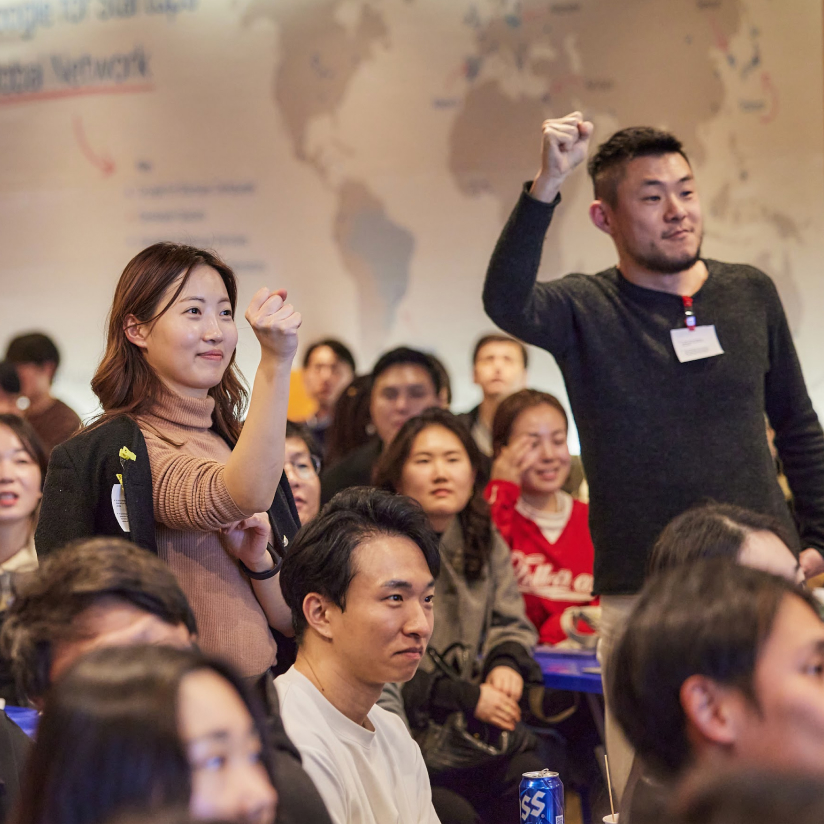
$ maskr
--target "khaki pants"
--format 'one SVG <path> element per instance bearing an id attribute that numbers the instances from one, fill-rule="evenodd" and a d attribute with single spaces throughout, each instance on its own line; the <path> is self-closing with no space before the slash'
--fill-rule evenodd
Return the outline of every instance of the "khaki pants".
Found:
<path id="1" fill-rule="evenodd" d="M 629 614 L 637 601 L 638 595 L 600 597 L 601 612 L 597 656 L 602 672 L 602 683 L 604 684 L 606 745 L 613 791 L 617 803 L 619 803 L 629 776 L 634 757 L 634 751 L 621 730 L 612 714 L 606 690 L 607 670 L 612 651 L 622 631 Z"/>

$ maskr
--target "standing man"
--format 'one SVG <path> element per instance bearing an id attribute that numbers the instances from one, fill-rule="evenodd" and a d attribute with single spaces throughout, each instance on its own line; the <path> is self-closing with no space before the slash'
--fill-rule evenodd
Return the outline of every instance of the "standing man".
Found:
<path id="1" fill-rule="evenodd" d="M 480 338 L 476 344 L 473 355 L 473 382 L 480 387 L 483 396 L 480 404 L 468 412 L 459 416 L 469 429 L 478 447 L 485 456 L 492 458 L 492 422 L 498 407 L 505 398 L 526 387 L 528 359 L 526 347 L 518 340 L 499 334 L 489 334 Z"/>
<path id="2" fill-rule="evenodd" d="M 327 430 L 332 420 L 335 403 L 342 392 L 352 380 L 356 370 L 354 358 L 350 350 L 341 341 L 329 338 L 314 342 L 309 346 L 304 357 L 303 368 L 303 380 L 307 395 L 317 404 L 316 412 L 305 422 L 325 453 L 325 438 Z"/>
<path id="3" fill-rule="evenodd" d="M 619 265 L 593 276 L 576 273 L 549 283 L 536 283 L 543 242 L 566 177 L 586 159 L 593 127 L 578 112 L 544 123 L 541 170 L 525 189 L 498 242 L 484 285 L 484 306 L 490 317 L 506 331 L 551 352 L 561 369 L 578 429 L 590 492 L 590 524 L 595 549 L 594 590 L 602 596 L 601 651 L 605 659 L 644 579 L 647 556 L 656 537 L 672 517 L 707 498 L 775 515 L 790 528 L 794 526 L 779 486 L 764 430 L 764 412 L 777 433 L 775 442 L 793 493 L 801 545 L 800 561 L 808 577 L 824 569 L 824 438 L 810 401 L 778 293 L 768 276 L 749 266 L 702 259 L 702 214 L 690 164 L 679 141 L 671 134 L 644 127 L 621 130 L 600 146 L 588 164 L 596 195 L 589 214 L 596 227 L 613 238 Z M 621 788 L 630 768 L 608 713 L 607 742 L 616 782 Z"/>
<path id="4" fill-rule="evenodd" d="M 15 365 L 19 377 L 21 394 L 30 400 L 24 415 L 39 437 L 48 457 L 54 447 L 70 438 L 81 427 L 81 418 L 66 404 L 51 395 L 51 388 L 60 360 L 59 352 L 53 340 L 43 333 L 35 332 L 14 337 L 7 347 L 6 360 Z"/>

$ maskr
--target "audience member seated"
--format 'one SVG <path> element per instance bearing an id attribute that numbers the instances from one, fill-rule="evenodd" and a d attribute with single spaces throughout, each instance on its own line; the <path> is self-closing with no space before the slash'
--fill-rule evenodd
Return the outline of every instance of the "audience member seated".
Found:
<path id="1" fill-rule="evenodd" d="M 288 421 L 286 431 L 286 454 L 284 468 L 292 493 L 301 524 L 306 524 L 316 516 L 320 508 L 320 482 L 319 473 L 321 465 L 320 448 L 307 426 Z M 272 631 L 277 643 L 278 659 L 271 671 L 275 676 L 285 673 L 295 662 L 297 651 L 296 643 L 291 631 L 287 634 L 274 629 Z"/>
<path id="2" fill-rule="evenodd" d="M 46 457 L 32 427 L 19 416 L 11 414 L 0 414 L 0 622 L 11 603 L 20 581 L 38 567 L 38 562 L 34 544 L 34 535 L 46 466 Z M 18 704 L 18 696 L 8 661 L 0 657 L 0 697 L 10 704 Z"/>
<path id="3" fill-rule="evenodd" d="M 331 466 L 353 451 L 367 443 L 374 434 L 374 427 L 370 419 L 369 407 L 370 399 L 371 375 L 356 376 L 342 393 L 335 404 L 332 420 L 327 432 L 324 460 L 327 465 Z"/>
<path id="4" fill-rule="evenodd" d="M 138 813 L 186 805 L 194 819 L 220 818 L 240 824 L 274 824 L 277 801 L 264 714 L 247 691 L 241 677 L 229 666 L 194 649 L 176 649 L 165 646 L 136 646 L 99 649 L 89 653 L 70 667 L 49 692 L 36 741 L 26 771 L 16 818 L 17 824 L 100 824 L 123 812 Z"/>
<path id="5" fill-rule="evenodd" d="M 376 435 L 363 445 L 324 471 L 322 475 L 322 503 L 327 502 L 338 492 L 346 488 L 371 484 L 374 466 L 383 449 L 390 443 L 405 422 L 430 407 L 443 405 L 441 398 L 443 383 L 441 370 L 436 366 L 431 356 L 421 351 L 404 347 L 399 347 L 384 354 L 378 359 L 371 374 L 370 397 L 370 414 Z"/>
<path id="6" fill-rule="evenodd" d="M 531 655 L 537 637 L 534 629 L 527 619 L 515 579 L 509 550 L 492 525 L 487 506 L 476 481 L 481 455 L 466 427 L 447 410 L 431 409 L 406 422 L 378 462 L 375 479 L 378 486 L 410 497 L 419 503 L 440 540 L 441 573 L 435 591 L 437 619 L 429 648 L 448 665 L 457 665 L 454 679 L 446 676 L 430 653 L 413 679 L 402 688 L 405 710 L 411 728 L 420 740 L 431 719 L 442 721 L 446 713 L 463 712 L 469 729 L 499 742 L 505 730 L 513 743 L 504 756 L 490 756 L 472 767 L 443 769 L 434 760 L 444 754 L 423 749 L 434 790 L 432 795 L 441 821 L 517 822 L 519 816 L 518 797 L 522 772 L 561 767 L 562 747 L 550 753 L 539 751 L 539 742 L 520 722 L 532 686 L 541 704 L 546 696 L 541 671 Z M 558 702 L 557 711 L 575 706 L 571 693 L 553 693 L 548 698 Z"/>
<path id="7" fill-rule="evenodd" d="M 289 612 L 281 598 L 277 574 L 283 548 L 300 526 L 283 467 L 290 365 L 296 349 L 300 317 L 286 301 L 286 292 L 261 288 L 253 297 L 245 315 L 262 348 L 248 412 L 241 430 L 240 416 L 246 396 L 234 356 L 238 333 L 234 318 L 237 297 L 236 278 L 231 269 L 212 253 L 182 245 L 160 242 L 140 252 L 126 267 L 115 289 L 105 353 L 91 384 L 104 412 L 94 425 L 54 450 L 46 482 L 36 543 L 39 554 L 49 552 L 71 540 L 94 535 L 123 536 L 156 553 L 170 565 L 197 615 L 203 649 L 225 656 L 244 676 L 258 678 L 276 662 L 276 645 L 269 626 L 289 630 Z M 237 555 L 261 558 L 253 568 Z M 273 549 L 258 554 L 259 544 Z"/>
<path id="8" fill-rule="evenodd" d="M 607 687 L 616 717 L 632 746 L 656 779 L 658 795 L 663 799 L 700 769 L 752 768 L 824 774 L 824 692 L 821 688 L 821 674 L 824 669 L 824 627 L 811 594 L 786 579 L 717 558 L 674 567 L 652 577 L 644 587 L 612 656 Z M 647 802 L 622 811 L 620 819 L 636 824 L 635 808 L 656 808 Z"/>
<path id="9" fill-rule="evenodd" d="M 567 443 L 568 421 L 565 409 L 553 395 L 525 388 L 508 397 L 498 406 L 493 425 L 494 460 L 491 480 L 485 492 L 495 525 L 510 547 L 519 587 L 524 599 L 528 616 L 538 630 L 540 644 L 555 644 L 567 639 L 560 620 L 565 610 L 598 604 L 592 593 L 594 551 L 588 525 L 588 506 L 562 490 L 570 470 L 570 455 Z"/>
<path id="10" fill-rule="evenodd" d="M 405 682 L 414 675 L 433 630 L 433 592 L 440 565 L 436 539 L 419 508 L 403 498 L 371 489 L 353 489 L 340 493 L 313 521 L 301 530 L 283 564 L 282 588 L 292 613 L 299 649 L 296 664 L 276 681 L 284 725 L 301 752 L 305 769 L 314 780 L 335 824 L 434 824 L 438 821 L 432 806 L 429 779 L 420 752 L 400 718 L 375 705 L 385 682 Z"/>
<path id="11" fill-rule="evenodd" d="M 288 479 L 301 525 L 306 524 L 316 516 L 320 508 L 320 479 L 319 475 L 322 463 L 321 449 L 307 426 L 288 421 L 286 426 L 285 455 L 284 470 Z"/>
<path id="12" fill-rule="evenodd" d="M 500 334 L 487 334 L 477 341 L 473 355 L 473 381 L 482 391 L 482 403 L 458 417 L 469 428 L 476 443 L 483 455 L 489 458 L 493 457 L 492 425 L 495 414 L 502 400 L 514 393 L 525 388 L 527 379 L 528 353 L 525 345 L 513 338 Z"/>
<path id="13" fill-rule="evenodd" d="M 198 632 L 194 615 L 171 570 L 155 556 L 121 539 L 93 538 L 70 545 L 46 559 L 37 572 L 26 581 L 9 610 L 0 639 L 3 654 L 12 662 L 20 694 L 40 708 L 51 684 L 84 653 L 102 647 L 151 643 L 182 647 L 191 646 Z M 300 765 L 300 755 L 284 731 L 272 678 L 266 674 L 255 686 L 266 706 L 280 801 L 277 824 L 297 824 L 308 819 L 315 824 L 328 824 L 329 818 L 315 788 Z"/>
<path id="14" fill-rule="evenodd" d="M 824 819 L 824 781 L 821 777 L 788 771 L 749 770 L 717 771 L 709 770 L 684 791 L 665 820 L 670 824 L 750 824 L 754 821 L 764 821 L 773 824 L 820 824 Z M 662 818 L 643 822 L 634 820 L 634 824 L 660 824 Z"/>
<path id="15" fill-rule="evenodd" d="M 747 566 L 775 574 L 797 583 L 803 582 L 804 576 L 798 560 L 788 546 L 796 544 L 793 536 L 788 534 L 783 524 L 770 515 L 755 512 L 734 505 L 713 503 L 692 508 L 673 519 L 662 532 L 651 552 L 649 563 L 650 574 L 681 565 L 691 564 L 702 558 L 726 558 Z"/>
<path id="16" fill-rule="evenodd" d="M 48 457 L 54 447 L 70 438 L 81 426 L 81 419 L 67 404 L 52 396 L 51 389 L 60 360 L 59 352 L 53 340 L 43 333 L 33 332 L 14 337 L 8 345 L 5 358 L 16 366 L 20 384 L 20 392 L 30 402 L 24 414 L 38 436 Z"/>
<path id="17" fill-rule="evenodd" d="M 307 348 L 303 363 L 303 380 L 307 395 L 316 403 L 317 408 L 313 415 L 305 422 L 323 451 L 325 450 L 327 432 L 332 420 L 335 404 L 342 391 L 349 385 L 354 377 L 356 369 L 354 358 L 350 350 L 341 342 L 335 339 L 328 338 L 313 343 Z"/>
<path id="18" fill-rule="evenodd" d="M 0 361 L 0 414 L 22 414 L 18 404 L 21 389 L 20 382 L 16 367 L 11 363 L 7 361 Z"/>

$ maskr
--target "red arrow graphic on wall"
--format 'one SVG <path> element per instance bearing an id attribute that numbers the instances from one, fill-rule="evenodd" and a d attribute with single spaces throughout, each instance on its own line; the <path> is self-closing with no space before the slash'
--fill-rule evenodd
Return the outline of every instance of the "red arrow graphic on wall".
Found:
<path id="1" fill-rule="evenodd" d="M 108 154 L 96 154 L 92 149 L 88 142 L 80 116 L 73 116 L 73 128 L 76 140 L 80 149 L 89 162 L 99 169 L 105 177 L 111 175 L 115 170 L 115 164 Z"/>

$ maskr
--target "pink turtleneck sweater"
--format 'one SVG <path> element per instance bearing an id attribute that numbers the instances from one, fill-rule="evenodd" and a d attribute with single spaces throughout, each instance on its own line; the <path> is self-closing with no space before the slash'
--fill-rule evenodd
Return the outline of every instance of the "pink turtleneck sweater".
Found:
<path id="1" fill-rule="evenodd" d="M 245 676 L 258 676 L 275 663 L 277 648 L 266 619 L 247 578 L 241 573 L 236 560 L 225 551 L 219 539 L 218 530 L 249 515 L 238 508 L 224 485 L 224 465 L 231 451 L 225 441 L 211 429 L 214 398 L 184 398 L 166 391 L 156 402 L 151 412 L 137 420 L 146 442 L 151 466 L 157 547 L 160 557 L 170 566 L 193 609 L 198 623 L 200 646 L 206 651 L 220 656 L 229 661 Z"/>

